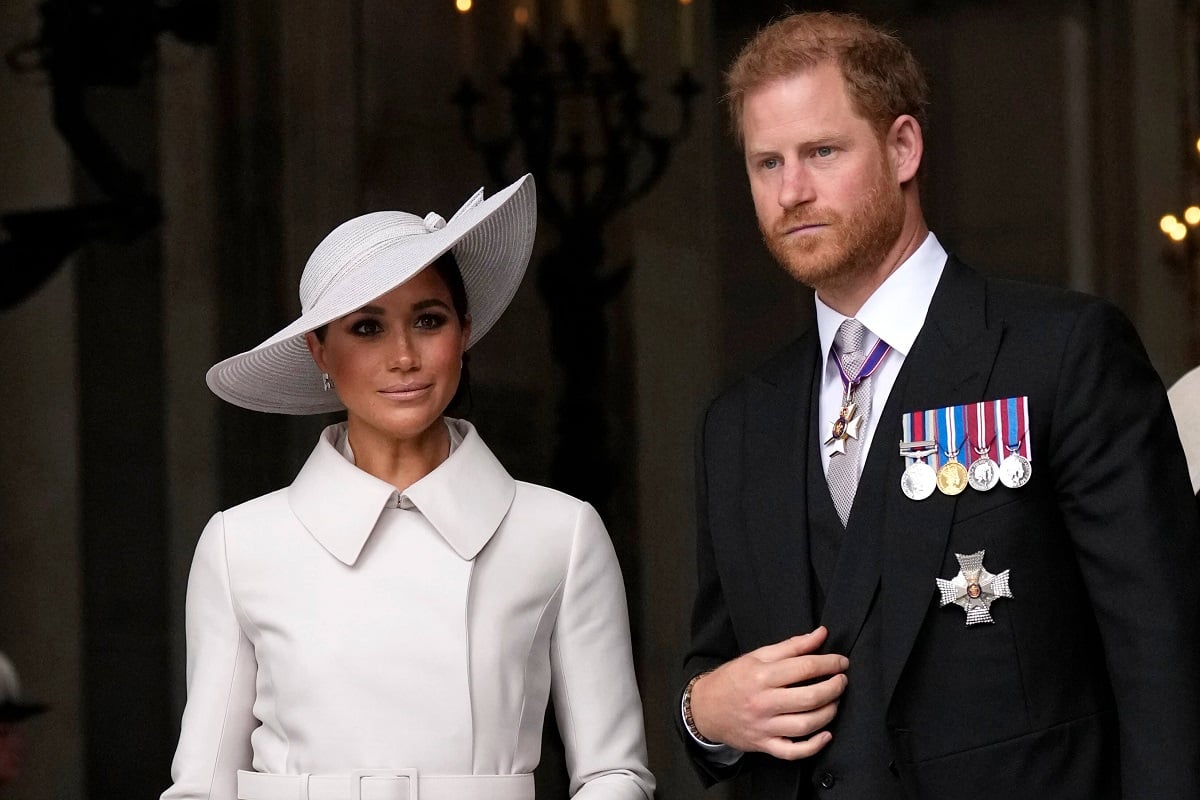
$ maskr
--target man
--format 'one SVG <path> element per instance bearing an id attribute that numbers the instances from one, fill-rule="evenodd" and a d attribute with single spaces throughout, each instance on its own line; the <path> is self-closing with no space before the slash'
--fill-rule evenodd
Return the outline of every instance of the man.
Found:
<path id="1" fill-rule="evenodd" d="M 918 195 L 926 85 L 908 48 L 855 16 L 813 12 L 786 17 L 757 34 L 730 69 L 728 98 L 764 240 L 784 269 L 816 291 L 817 327 L 712 402 L 698 439 L 698 591 L 678 708 L 680 733 L 707 784 L 746 772 L 754 798 L 1169 798 L 1200 797 L 1200 620 L 1190 590 L 1200 551 L 1186 468 L 1163 388 L 1132 328 L 1108 303 L 1074 293 L 987 279 L 947 255 L 925 224 Z"/>
<path id="2" fill-rule="evenodd" d="M 46 710 L 45 706 L 26 697 L 22 693 L 17 673 L 11 662 L 4 654 L 0 652 L 0 789 L 14 782 L 24 769 L 25 744 L 22 726 L 25 720 Z"/>

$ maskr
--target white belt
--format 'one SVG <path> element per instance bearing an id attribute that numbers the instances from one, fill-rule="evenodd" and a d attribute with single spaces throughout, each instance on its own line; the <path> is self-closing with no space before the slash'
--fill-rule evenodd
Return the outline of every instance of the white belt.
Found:
<path id="1" fill-rule="evenodd" d="M 238 771 L 238 800 L 534 800 L 534 780 L 532 774 L 498 775 L 424 775 L 413 769 L 374 769 L 354 771 L 340 775 L 285 775 Z"/>

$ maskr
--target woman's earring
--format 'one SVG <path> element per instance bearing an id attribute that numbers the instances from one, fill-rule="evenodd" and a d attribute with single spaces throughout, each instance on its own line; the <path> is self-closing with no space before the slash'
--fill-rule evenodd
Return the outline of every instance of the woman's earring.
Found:
<path id="1" fill-rule="evenodd" d="M 323 371 L 322 376 L 323 389 L 327 392 L 333 388 L 333 383 L 328 373 L 324 372 Z"/>

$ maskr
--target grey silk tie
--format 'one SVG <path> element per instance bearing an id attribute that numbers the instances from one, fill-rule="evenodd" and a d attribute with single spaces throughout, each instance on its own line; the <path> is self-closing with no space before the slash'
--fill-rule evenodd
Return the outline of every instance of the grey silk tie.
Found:
<path id="1" fill-rule="evenodd" d="M 851 437 L 845 441 L 845 453 L 835 452 L 831 454 L 827 475 L 831 496 L 843 525 L 847 523 L 858 483 L 862 445 L 861 438 Z M 838 329 L 833 346 L 840 357 L 844 373 L 853 381 L 858 375 L 866 357 L 864 346 L 867 330 L 860 322 L 852 318 L 844 321 Z M 868 375 L 861 383 L 855 384 L 849 400 L 856 405 L 855 416 L 864 419 L 859 433 L 865 436 L 865 426 L 869 424 L 872 398 L 871 379 Z"/>

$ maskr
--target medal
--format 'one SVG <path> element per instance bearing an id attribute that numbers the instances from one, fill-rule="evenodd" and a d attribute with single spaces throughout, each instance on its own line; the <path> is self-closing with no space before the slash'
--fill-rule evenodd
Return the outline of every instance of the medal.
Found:
<path id="1" fill-rule="evenodd" d="M 823 443 L 830 455 L 846 453 L 846 442 L 850 439 L 859 439 L 864 418 L 857 415 L 857 405 L 851 401 L 854 390 L 876 370 L 891 349 L 883 340 L 879 339 L 854 376 L 848 375 L 842 363 L 841 358 L 836 347 L 830 351 L 838 370 L 844 389 L 842 405 L 839 415 L 831 424 L 830 435 Z"/>
<path id="2" fill-rule="evenodd" d="M 1029 482 L 1032 472 L 1031 462 L 1027 456 L 1022 454 L 1022 448 L 1028 452 L 1027 429 L 1021 423 L 1027 420 L 1027 398 L 1014 398 L 996 402 L 998 407 L 1002 401 L 1007 410 L 1005 449 L 1008 453 L 1000 464 L 999 479 L 1004 486 L 1014 489 L 1021 488 Z M 1018 407 L 1018 399 L 1022 402 Z"/>
<path id="3" fill-rule="evenodd" d="M 824 446 L 829 447 L 830 453 L 840 453 L 845 454 L 846 441 L 852 438 L 858 440 L 863 418 L 856 414 L 857 406 L 846 397 L 837 419 L 833 421 L 830 437 L 824 441 Z"/>
<path id="4" fill-rule="evenodd" d="M 968 477 L 966 468 L 957 460 L 957 456 L 965 442 L 965 438 L 953 451 L 948 446 L 945 452 L 948 460 L 943 464 L 937 472 L 937 487 L 944 494 L 952 496 L 959 494 L 968 486 Z M 946 441 L 951 442 L 959 441 L 957 436 L 958 418 L 964 407 L 948 407 L 944 409 Z M 944 429 L 939 426 L 939 434 Z"/>
<path id="5" fill-rule="evenodd" d="M 908 465 L 901 476 L 901 490 L 911 500 L 923 500 L 931 496 L 938 481 L 938 476 L 934 469 L 924 461 L 920 460 Z"/>
<path id="6" fill-rule="evenodd" d="M 1015 489 L 1023 487 L 1030 480 L 1032 470 L 1031 463 L 1016 450 L 1019 448 L 1009 448 L 1009 453 L 1000 464 L 999 473 L 999 479 L 1006 487 Z"/>
<path id="7" fill-rule="evenodd" d="M 952 580 L 935 579 L 940 596 L 940 606 L 944 607 L 953 603 L 964 609 L 966 613 L 966 625 L 995 622 L 990 613 L 990 605 L 998 598 L 1013 598 L 1009 586 L 1009 569 L 995 576 L 982 566 L 985 550 L 970 555 L 954 554 L 960 566 L 960 572 Z"/>
<path id="8" fill-rule="evenodd" d="M 910 460 L 901 477 L 901 490 L 910 500 L 924 500 L 932 494 L 937 483 L 936 471 L 924 460 L 936 452 L 936 441 L 906 441 L 900 443 L 900 454 Z"/>
<path id="9" fill-rule="evenodd" d="M 968 470 L 968 484 L 977 491 L 989 491 L 997 485 L 1000 479 L 999 465 L 992 459 L 990 453 L 992 444 L 995 440 L 994 434 L 989 437 L 986 422 L 988 403 L 982 402 L 974 405 L 974 414 L 968 416 L 968 421 L 975 420 L 974 442 L 986 441 L 987 445 L 981 448 L 977 445 L 973 448 L 977 457 L 971 464 Z"/>

